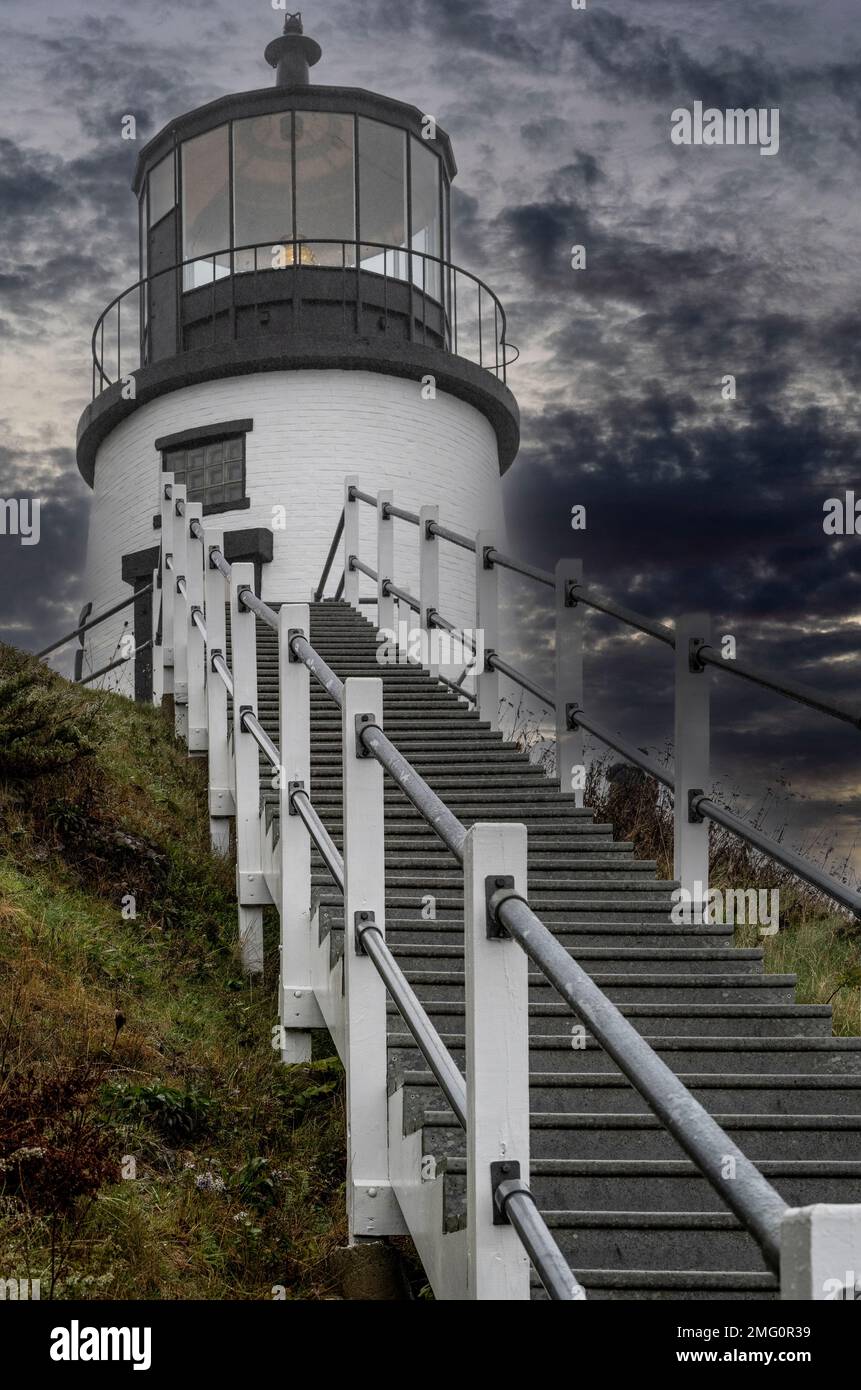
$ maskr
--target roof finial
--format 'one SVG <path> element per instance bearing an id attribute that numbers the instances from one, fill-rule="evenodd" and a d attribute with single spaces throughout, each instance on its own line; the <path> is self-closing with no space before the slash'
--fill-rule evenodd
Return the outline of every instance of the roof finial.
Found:
<path id="1" fill-rule="evenodd" d="M 317 63 L 322 55 L 320 45 L 313 39 L 304 35 L 301 12 L 285 14 L 283 34 L 269 43 L 265 51 L 266 61 L 276 69 L 276 86 L 286 88 L 309 85 L 310 79 L 309 68 Z"/>

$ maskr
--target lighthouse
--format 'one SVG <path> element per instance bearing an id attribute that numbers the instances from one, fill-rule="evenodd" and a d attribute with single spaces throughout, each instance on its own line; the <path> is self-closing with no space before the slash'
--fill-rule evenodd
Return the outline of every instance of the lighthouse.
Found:
<path id="1" fill-rule="evenodd" d="M 504 535 L 501 477 L 518 452 L 520 415 L 505 370 L 514 356 L 504 308 L 489 284 L 456 263 L 451 244 L 451 185 L 457 171 L 450 138 L 429 114 L 410 104 L 368 90 L 315 83 L 321 50 L 295 13 L 264 51 L 275 85 L 218 98 L 169 122 L 139 153 L 132 187 L 138 203 L 139 276 L 99 314 L 92 336 L 92 399 L 79 421 L 76 462 L 92 493 L 84 596 L 98 613 L 134 589 L 135 604 L 96 629 L 87 656 L 91 671 L 111 661 L 132 612 L 135 641 L 140 646 L 153 634 L 152 580 L 159 558 L 160 476 L 169 472 L 224 532 L 227 559 L 254 562 L 258 593 L 269 601 L 306 601 L 320 574 L 350 474 L 369 492 L 392 490 L 396 505 L 414 510 L 430 499 L 465 529 Z M 474 560 L 451 546 L 440 572 L 440 608 L 457 625 L 473 622 Z M 142 700 L 153 695 L 149 652 L 121 669 L 120 688 Z M 407 588 L 418 579 L 415 541 L 404 535 L 396 541 L 395 570 Z M 371 548 L 372 512 L 360 544 Z"/>

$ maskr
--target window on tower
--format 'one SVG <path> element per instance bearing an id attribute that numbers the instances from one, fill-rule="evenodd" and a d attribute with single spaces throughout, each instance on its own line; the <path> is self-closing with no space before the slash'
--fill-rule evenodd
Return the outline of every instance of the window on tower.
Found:
<path id="1" fill-rule="evenodd" d="M 414 251 L 425 254 L 413 257 L 413 281 L 436 299 L 440 298 L 440 267 L 435 259 L 442 255 L 440 182 L 438 157 L 422 141 L 410 136 L 411 185 L 411 245 Z"/>
<path id="2" fill-rule="evenodd" d="M 272 263 L 272 247 L 293 236 L 292 158 L 292 114 L 287 112 L 236 121 L 233 125 L 234 210 L 234 246 L 254 249 L 239 250 L 234 261 L 238 272 L 270 267 Z"/>
<path id="3" fill-rule="evenodd" d="M 355 240 L 354 118 L 350 115 L 326 112 L 296 112 L 295 117 L 295 150 L 296 172 L 295 208 L 295 234 L 310 255 L 305 257 L 311 264 L 343 266 L 355 264 L 354 248 L 325 244 L 328 239 L 343 243 Z M 307 241 L 316 237 L 327 239 L 308 246 Z"/>
<path id="4" fill-rule="evenodd" d="M 204 514 L 250 507 L 250 500 L 246 495 L 245 432 L 253 426 L 251 420 L 231 422 L 222 426 L 209 426 L 157 440 L 156 447 L 161 453 L 163 471 L 172 473 L 176 483 L 187 486 L 187 501 L 202 504 Z"/>
<path id="5" fill-rule="evenodd" d="M 228 247 L 230 238 L 228 150 L 228 127 L 221 126 L 184 143 L 182 150 L 182 191 L 183 259 L 194 261 L 185 267 L 183 288 L 188 290 L 229 274 L 229 254 L 214 255 Z"/>
<path id="6" fill-rule="evenodd" d="M 408 278 L 407 234 L 406 133 L 402 130 L 373 119 L 360 117 L 358 123 L 359 183 L 359 215 L 360 233 L 365 244 L 361 248 L 361 259 L 364 268 L 372 272 L 389 274 L 404 279 Z M 381 250 L 379 244 L 386 248 L 403 246 L 404 252 Z"/>

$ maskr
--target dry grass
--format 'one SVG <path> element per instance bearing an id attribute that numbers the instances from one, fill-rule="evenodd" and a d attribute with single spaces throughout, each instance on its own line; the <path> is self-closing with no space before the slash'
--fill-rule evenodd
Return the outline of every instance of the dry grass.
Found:
<path id="1" fill-rule="evenodd" d="M 315 1037 L 315 1061 L 283 1068 L 270 1046 L 276 991 L 248 986 L 237 964 L 233 866 L 210 857 L 203 765 L 189 761 L 158 713 L 109 694 L 73 692 L 55 677 L 27 682 L 28 660 L 0 646 L 0 707 L 18 724 L 21 698 L 44 710 L 56 699 L 48 734 L 35 742 L 35 766 L 27 767 L 27 743 L 18 741 L 13 762 L 0 756 L 0 1277 L 41 1278 L 42 1297 L 269 1299 L 280 1285 L 289 1299 L 336 1297 L 329 1256 L 344 1240 L 342 1072 L 326 1033 Z M 38 1185 L 32 1178 L 49 1149 L 72 1199 L 61 1203 L 58 1183 Z M 267 948 L 274 961 L 273 922 L 267 923 Z M 96 1159 L 106 1153 L 107 1170 L 97 1170 Z"/>

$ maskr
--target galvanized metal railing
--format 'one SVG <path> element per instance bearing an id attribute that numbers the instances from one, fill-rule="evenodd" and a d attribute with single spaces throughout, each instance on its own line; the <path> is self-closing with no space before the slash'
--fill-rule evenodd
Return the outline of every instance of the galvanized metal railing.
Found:
<path id="1" fill-rule="evenodd" d="M 279 992 L 283 1059 L 296 1060 L 306 1054 L 307 1023 L 324 1022 L 331 1028 L 347 1069 L 351 1167 L 348 1184 L 351 1233 L 371 1234 L 369 1208 L 389 1182 L 387 1153 L 377 1152 L 374 1184 L 364 1174 L 386 1099 L 386 1018 L 377 998 L 376 1073 L 368 1068 L 367 1048 L 350 1038 L 350 1016 L 361 1017 L 363 1035 L 376 1009 L 360 962 L 368 960 L 470 1141 L 477 1107 L 472 1092 L 384 939 L 385 890 L 381 872 L 374 883 L 354 883 L 368 876 L 368 826 L 374 830 L 382 869 L 383 825 L 382 784 L 370 798 L 354 785 L 353 771 L 363 764 L 366 749 L 422 807 L 433 793 L 383 733 L 379 681 L 341 681 L 310 644 L 307 606 L 287 605 L 277 612 L 254 592 L 251 567 L 226 562 L 220 533 L 202 525 L 199 508 L 186 505 L 184 488 L 164 480 L 163 519 L 164 572 L 173 576 L 165 591 L 172 604 L 173 657 L 183 662 L 173 688 L 185 692 L 186 716 L 175 705 L 178 730 L 194 728 L 192 705 L 203 697 L 216 717 L 210 727 L 210 808 L 217 823 L 231 810 L 235 826 L 240 941 L 245 968 L 254 974 L 263 963 L 259 915 L 263 884 L 281 914 L 282 983 Z M 569 1301 L 584 1296 L 537 1207 L 527 1184 L 528 1156 L 526 1149 L 493 1180 L 489 1170 L 480 1213 L 473 1198 L 468 1199 L 468 1217 L 481 1273 L 467 1280 L 465 1258 L 459 1281 L 478 1298 L 519 1286 L 519 1296 L 528 1296 L 525 1258 L 528 1254 L 551 1299 Z M 309 787 L 310 709 L 308 675 L 333 700 L 349 723 L 350 705 L 367 692 L 377 697 L 375 720 L 344 758 L 345 855 L 340 853 L 313 804 Z M 344 899 L 345 983 L 340 1020 L 333 994 L 322 989 L 311 1001 L 310 845 L 314 845 Z M 278 633 L 282 747 L 264 729 L 256 710 L 256 637 L 251 615 Z M 280 815 L 278 842 L 267 830 L 259 806 L 259 753 L 277 776 Z M 211 734 L 220 712 L 229 752 L 227 784 L 221 787 Z M 468 833 L 439 801 L 433 820 L 441 834 L 456 833 L 462 856 Z M 229 597 L 233 661 L 227 665 L 223 635 L 225 596 Z M 395 1226 L 392 1202 L 372 1219 L 377 1234 Z M 509 1245 L 500 1286 L 497 1254 L 500 1243 Z M 228 838 L 213 824 L 213 846 L 224 852 Z M 355 900 L 365 901 L 369 894 L 376 907 L 355 910 Z M 510 1244 L 514 1237 L 522 1254 L 512 1262 Z M 302 825 L 306 844 L 297 843 L 296 825 Z M 206 593 L 203 607 L 196 600 L 202 584 Z M 373 1078 L 373 1101 L 368 1097 L 368 1077 Z M 183 628 L 185 643 L 175 640 Z"/>
<path id="2" fill-rule="evenodd" d="M 496 572 L 504 568 L 553 591 L 556 597 L 556 683 L 552 692 L 509 662 L 492 646 L 487 646 L 476 678 L 477 702 L 484 717 L 497 724 L 500 674 L 537 699 L 556 715 L 556 766 L 561 786 L 569 785 L 581 804 L 585 770 L 584 730 L 652 776 L 674 794 L 674 874 L 691 898 L 694 914 L 703 914 L 709 890 L 708 822 L 719 824 L 860 918 L 861 893 L 804 856 L 767 835 L 709 795 L 709 694 L 705 674 L 708 667 L 726 672 L 835 719 L 861 728 L 861 711 L 809 687 L 721 653 L 710 644 L 711 620 L 707 614 L 685 614 L 672 628 L 602 595 L 584 584 L 579 560 L 561 560 L 554 574 L 516 559 L 499 550 L 485 532 L 475 539 L 423 515 L 394 506 L 388 492 L 375 495 L 361 490 L 352 477 L 345 482 L 345 507 L 338 530 L 338 543 L 346 530 L 352 545 L 345 544 L 345 574 L 364 574 L 378 584 L 378 603 L 392 595 L 419 614 L 420 625 L 457 634 L 459 626 L 440 615 L 435 602 L 414 599 L 388 575 L 372 569 L 358 556 L 358 524 L 350 524 L 350 511 L 359 502 L 375 509 L 381 525 L 392 517 L 419 528 L 428 594 L 439 594 L 439 560 L 433 538 L 474 554 L 481 563 L 476 584 L 476 630 L 498 631 Z M 598 611 L 672 648 L 675 654 L 675 775 L 660 767 L 624 736 L 608 729 L 591 715 L 583 688 L 583 607 Z M 337 546 L 335 542 L 318 593 L 322 594 Z"/>
<path id="3" fill-rule="evenodd" d="M 823 1227 L 788 1205 L 534 912 L 527 897 L 525 827 L 509 824 L 463 824 L 384 732 L 381 679 L 339 678 L 311 644 L 308 605 L 283 603 L 277 611 L 255 594 L 253 565 L 227 563 L 220 529 L 202 525 L 200 510 L 167 475 L 162 497 L 163 607 L 157 693 L 173 688 L 177 730 L 188 738 L 190 751 L 208 750 L 212 844 L 226 854 L 234 825 L 240 946 L 245 970 L 256 975 L 263 969 L 262 910 L 273 902 L 280 916 L 279 1047 L 284 1062 L 310 1057 L 310 1032 L 328 1026 L 347 1072 L 348 1218 L 351 1237 L 412 1232 L 441 1297 L 524 1299 L 529 1296 L 528 1255 L 552 1298 L 570 1301 L 584 1296 L 529 1192 L 528 961 L 536 965 L 759 1244 L 766 1262 L 802 1297 L 819 1297 L 813 1270 Z M 456 1065 L 385 941 L 383 774 L 388 774 L 463 869 L 466 990 L 466 1080 Z M 494 634 L 498 568 L 519 569 L 545 585 L 550 577 L 503 556 L 483 531 L 474 540 L 440 526 L 434 508 L 396 509 L 389 492 L 372 498 L 347 479 L 343 519 L 327 560 L 327 574 L 343 539 L 345 598 L 358 607 L 360 574 L 377 585 L 377 621 L 392 617 L 396 601 L 417 613 L 424 629 L 458 630 L 440 615 L 439 540 L 476 554 L 477 631 L 486 623 Z M 427 1223 L 428 1191 L 415 1174 L 422 1155 L 404 1131 L 401 1089 L 387 1095 L 387 995 L 467 1135 L 467 1227 L 465 1244 Z M 476 701 L 495 718 L 501 672 L 564 713 L 563 736 L 581 738 L 584 729 L 616 748 L 680 795 L 678 761 L 675 779 L 583 711 L 575 609 L 586 601 L 578 565 L 564 561 L 552 581 L 557 598 L 557 684 L 553 694 L 521 674 L 490 647 L 476 673 Z M 309 680 L 313 679 L 341 711 L 343 853 L 315 809 L 311 792 Z M 277 633 L 280 747 L 258 718 L 256 618 Z M 311 889 L 312 844 L 343 898 L 337 910 L 344 951 L 334 954 Z M 419 527 L 419 597 L 394 581 L 391 523 L 396 519 Z M 707 630 L 697 618 L 665 630 L 677 652 L 677 691 L 702 675 L 694 658 L 707 648 Z M 357 503 L 374 503 L 379 520 L 376 568 L 358 556 Z M 734 819 L 707 796 L 705 780 L 686 800 L 690 815 Z M 260 755 L 274 772 L 277 821 L 261 806 Z M 232 663 L 226 657 L 225 598 L 229 599 Z M 695 763 L 690 748 L 682 757 L 688 783 Z M 690 863 L 691 845 L 678 846 L 683 863 Z"/>

